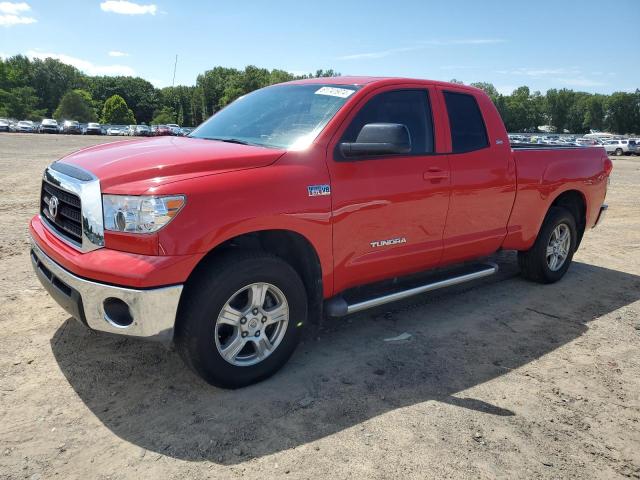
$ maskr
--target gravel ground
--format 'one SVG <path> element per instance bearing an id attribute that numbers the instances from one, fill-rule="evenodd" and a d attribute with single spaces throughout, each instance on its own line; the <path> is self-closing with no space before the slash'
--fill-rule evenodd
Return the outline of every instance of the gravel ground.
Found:
<path id="1" fill-rule="evenodd" d="M 423 296 L 345 319 L 327 321 L 321 330 L 309 332 L 287 366 L 272 379 L 242 390 L 224 391 L 206 385 L 185 368 L 176 354 L 160 346 L 88 331 L 67 316 L 41 288 L 30 267 L 26 223 L 37 209 L 41 171 L 51 161 L 78 148 L 119 138 L 0 134 L 0 478 L 128 479 L 147 478 L 378 478 L 640 478 L 640 158 L 615 158 L 606 223 L 587 234 L 567 276 L 560 283 L 544 287 L 519 279 L 513 253 L 498 254 L 501 274 L 483 281 Z M 383 339 L 408 332 L 411 339 L 393 343 Z"/>

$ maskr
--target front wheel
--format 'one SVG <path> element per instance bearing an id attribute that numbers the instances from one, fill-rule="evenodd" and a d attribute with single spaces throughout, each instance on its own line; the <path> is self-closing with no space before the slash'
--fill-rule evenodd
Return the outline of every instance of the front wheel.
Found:
<path id="1" fill-rule="evenodd" d="M 624 151 L 620 148 L 617 148 L 615 151 L 615 155 L 618 156 L 622 156 L 623 152 Z"/>
<path id="2" fill-rule="evenodd" d="M 561 279 L 569 268 L 577 243 L 577 235 L 576 220 L 570 211 L 561 207 L 551 207 L 547 215 L 536 240 L 532 248 L 525 252 L 518 252 L 518 261 L 523 277 L 541 283 L 552 283 Z"/>
<path id="3" fill-rule="evenodd" d="M 176 331 L 176 344 L 183 359 L 192 369 L 209 383 L 226 388 L 237 388 L 257 382 L 271 376 L 283 366 L 292 354 L 299 340 L 301 328 L 307 320 L 307 298 L 304 286 L 296 271 L 282 259 L 263 252 L 230 253 L 200 270 L 186 288 Z"/>

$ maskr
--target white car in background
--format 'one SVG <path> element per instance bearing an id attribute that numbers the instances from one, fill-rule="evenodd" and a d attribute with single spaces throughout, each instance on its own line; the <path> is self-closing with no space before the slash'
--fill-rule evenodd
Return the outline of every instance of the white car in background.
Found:
<path id="1" fill-rule="evenodd" d="M 16 133 L 17 132 L 24 133 L 34 133 L 36 129 L 33 121 L 28 121 L 24 120 L 18 122 L 15 128 Z"/>
<path id="2" fill-rule="evenodd" d="M 122 127 L 109 127 L 106 132 L 107 135 L 110 136 L 118 136 L 123 135 L 123 132 L 124 128 Z"/>
<path id="3" fill-rule="evenodd" d="M 606 149 L 607 154 L 613 154 L 617 156 L 621 156 L 621 155 L 629 153 L 629 144 L 628 146 L 629 141 L 626 139 L 619 139 L 615 140 L 611 140 L 605 141 L 604 145 L 605 151 Z"/>

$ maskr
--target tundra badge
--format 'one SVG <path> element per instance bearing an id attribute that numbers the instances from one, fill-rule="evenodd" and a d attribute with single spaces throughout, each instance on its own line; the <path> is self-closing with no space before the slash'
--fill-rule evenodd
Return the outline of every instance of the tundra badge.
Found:
<path id="1" fill-rule="evenodd" d="M 407 243 L 407 241 L 405 237 L 401 237 L 397 238 L 389 239 L 385 240 L 375 241 L 370 242 L 371 247 L 374 248 L 380 247 L 400 244 Z"/>

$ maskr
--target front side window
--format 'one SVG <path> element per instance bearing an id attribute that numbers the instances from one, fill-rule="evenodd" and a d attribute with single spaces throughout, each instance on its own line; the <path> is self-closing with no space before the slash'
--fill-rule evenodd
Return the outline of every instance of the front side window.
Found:
<path id="1" fill-rule="evenodd" d="M 369 100 L 356 115 L 342 137 L 341 142 L 355 142 L 363 126 L 372 123 L 395 123 L 405 125 L 409 131 L 411 142 L 411 155 L 416 155 L 434 152 L 434 139 L 432 117 L 427 90 L 397 90 L 382 93 Z"/>
<path id="2" fill-rule="evenodd" d="M 481 112 L 475 98 L 471 95 L 451 92 L 444 92 L 445 101 L 448 114 L 450 127 L 453 153 L 459 153 L 477 150 L 490 146 Z"/>
<path id="3" fill-rule="evenodd" d="M 329 121 L 359 87 L 351 85 L 309 84 L 300 85 L 280 85 L 261 89 L 241 97 L 213 116 L 188 136 L 194 138 L 200 138 L 286 149 L 297 149 L 306 147 L 312 142 Z"/>

